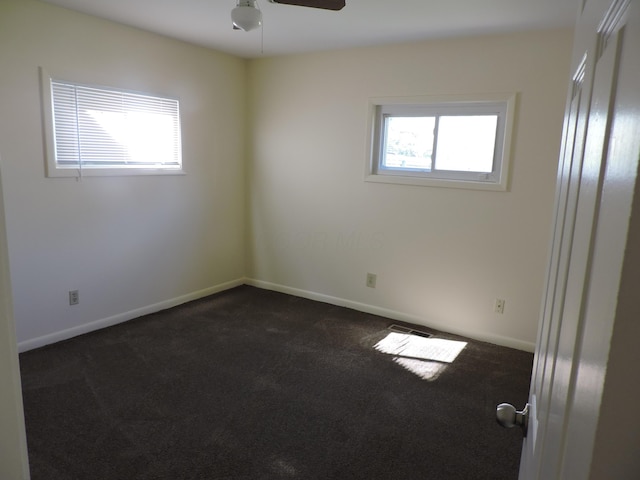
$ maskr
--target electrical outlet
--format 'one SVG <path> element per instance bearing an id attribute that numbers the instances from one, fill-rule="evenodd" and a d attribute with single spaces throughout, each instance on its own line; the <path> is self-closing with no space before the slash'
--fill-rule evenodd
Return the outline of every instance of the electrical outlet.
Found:
<path id="1" fill-rule="evenodd" d="M 494 312 L 500 314 L 504 314 L 504 310 L 506 301 L 503 299 L 496 299 L 495 302 L 494 308 Z"/>
<path id="2" fill-rule="evenodd" d="M 71 290 L 73 291 L 69 291 L 69 305 L 75 305 L 79 304 L 79 291 L 77 290 Z"/>
<path id="3" fill-rule="evenodd" d="M 376 282 L 377 278 L 376 274 L 371 273 L 367 273 L 366 280 L 366 286 L 370 288 L 375 288 L 376 286 Z"/>

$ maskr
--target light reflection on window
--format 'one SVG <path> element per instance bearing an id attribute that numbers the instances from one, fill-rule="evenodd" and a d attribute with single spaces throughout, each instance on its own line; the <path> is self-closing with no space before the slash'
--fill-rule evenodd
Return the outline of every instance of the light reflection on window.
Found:
<path id="1" fill-rule="evenodd" d="M 439 377 L 448 364 L 452 363 L 466 346 L 466 342 L 450 340 L 439 338 L 429 338 L 408 334 L 392 332 L 374 346 L 376 350 L 393 356 L 393 361 L 425 380 L 432 381 Z"/>

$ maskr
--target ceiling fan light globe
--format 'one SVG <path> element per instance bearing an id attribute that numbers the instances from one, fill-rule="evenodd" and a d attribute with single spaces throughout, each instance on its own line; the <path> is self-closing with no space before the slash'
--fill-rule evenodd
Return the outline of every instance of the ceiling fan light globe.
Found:
<path id="1" fill-rule="evenodd" d="M 261 26 L 262 22 L 262 12 L 253 6 L 236 6 L 231 13 L 231 18 L 234 25 L 239 28 L 245 31 L 251 31 Z"/>

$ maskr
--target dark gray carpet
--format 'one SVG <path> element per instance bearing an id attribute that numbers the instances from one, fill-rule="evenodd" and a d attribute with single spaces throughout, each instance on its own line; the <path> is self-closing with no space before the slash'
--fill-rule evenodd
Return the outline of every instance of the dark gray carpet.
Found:
<path id="1" fill-rule="evenodd" d="M 162 480 L 353 479 L 379 480 L 516 479 L 521 447 L 521 431 L 500 429 L 495 420 L 495 406 L 505 400 L 519 407 L 526 403 L 533 355 L 473 340 L 435 379 L 425 380 L 394 362 L 392 357 L 372 347 L 389 333 L 387 319 L 313 301 L 244 286 L 135 320 L 20 355 L 29 453 L 33 480 Z M 462 340 L 455 336 L 434 332 L 436 338 Z"/>

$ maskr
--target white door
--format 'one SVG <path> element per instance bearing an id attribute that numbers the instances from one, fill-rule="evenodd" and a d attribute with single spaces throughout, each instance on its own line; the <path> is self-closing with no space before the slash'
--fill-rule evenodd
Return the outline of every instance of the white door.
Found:
<path id="1" fill-rule="evenodd" d="M 628 0 L 588 0 L 577 23 L 573 59 L 573 72 L 565 116 L 565 126 L 556 193 L 555 218 L 546 285 L 529 398 L 527 434 L 524 440 L 520 474 L 520 480 L 588 479 L 599 408 L 599 395 L 603 391 L 606 374 L 590 375 L 587 367 L 604 372 L 609 343 L 606 334 L 611 336 L 615 315 L 594 315 L 594 302 L 599 302 L 600 310 L 614 308 L 612 301 L 618 289 L 615 271 L 609 273 L 609 283 L 594 296 L 593 286 L 605 277 L 599 264 L 622 262 L 627 233 L 623 218 L 618 229 L 603 228 L 603 192 L 613 190 L 618 202 L 631 205 L 632 190 L 616 190 L 616 179 L 608 165 L 614 147 L 611 134 L 614 123 L 623 114 L 616 109 L 616 96 L 629 22 L 633 21 L 638 30 L 638 3 Z M 600 365 L 586 365 L 592 348 L 599 349 Z M 625 180 L 635 183 L 638 156 L 628 158 L 633 178 Z M 589 344 L 590 331 L 605 336 L 596 348 Z M 586 405 L 581 403 L 586 383 L 591 391 L 592 401 Z M 616 251 L 599 248 L 603 245 L 620 245 Z M 580 427 L 590 422 L 593 428 Z"/>

